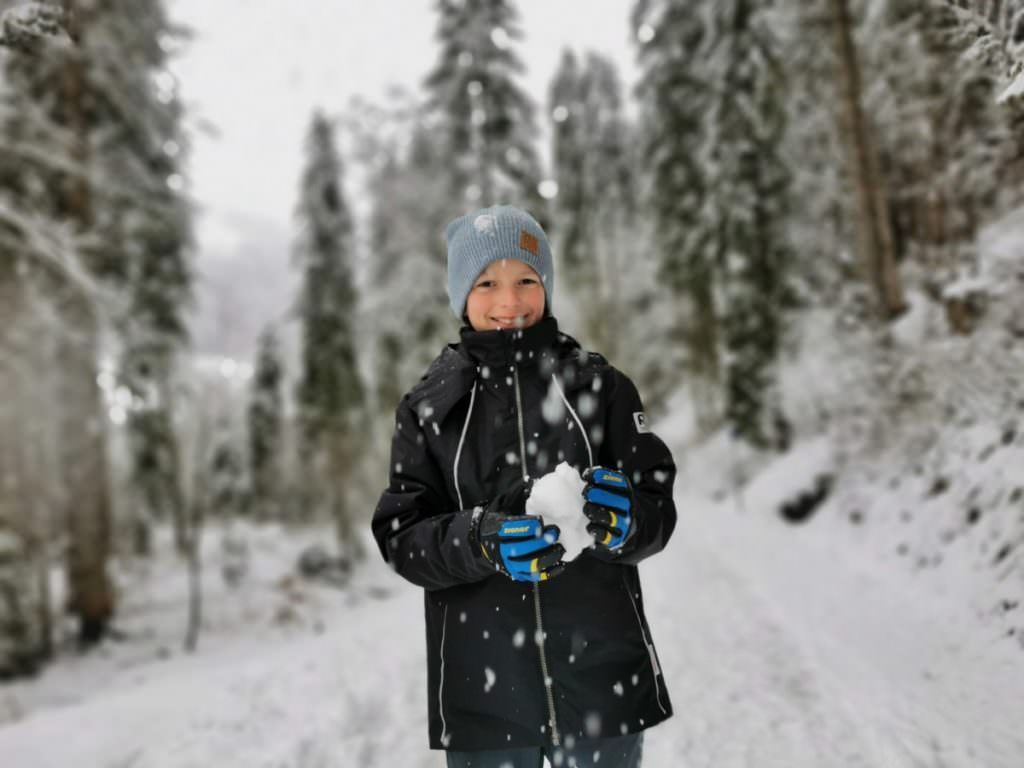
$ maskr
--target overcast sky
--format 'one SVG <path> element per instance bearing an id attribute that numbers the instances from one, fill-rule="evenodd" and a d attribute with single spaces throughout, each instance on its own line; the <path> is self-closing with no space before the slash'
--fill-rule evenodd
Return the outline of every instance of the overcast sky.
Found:
<path id="1" fill-rule="evenodd" d="M 216 133 L 195 135 L 190 172 L 193 194 L 203 205 L 287 223 L 294 205 L 303 137 L 312 111 L 318 105 L 333 113 L 341 110 L 355 94 L 377 99 L 392 82 L 418 89 L 426 72 L 436 63 L 438 48 L 434 39 L 436 16 L 432 0 L 171 0 L 172 18 L 193 28 L 195 35 L 175 64 L 184 99 L 194 110 L 191 121 L 201 118 L 214 126 Z M 519 50 L 529 68 L 523 82 L 541 104 L 563 47 L 591 49 L 613 55 L 621 64 L 623 78 L 633 79 L 633 53 L 628 41 L 628 16 L 631 3 L 624 0 L 518 0 L 525 39 Z"/>
<path id="2" fill-rule="evenodd" d="M 300 171 L 302 144 L 312 111 L 318 106 L 336 115 L 357 95 L 377 101 L 392 83 L 417 91 L 438 57 L 434 0 L 169 0 L 171 18 L 191 28 L 193 35 L 173 64 L 188 112 L 193 144 L 188 171 L 191 194 L 200 206 L 196 232 L 201 278 L 199 311 L 210 328 L 198 331 L 199 346 L 208 350 L 222 343 L 206 337 L 228 335 L 234 339 L 225 343 L 225 352 L 243 352 L 266 317 L 283 312 L 287 302 L 266 284 L 288 282 L 287 251 Z M 542 106 L 563 48 L 598 51 L 616 59 L 626 85 L 635 79 L 634 49 L 630 45 L 628 19 L 633 0 L 517 0 L 525 40 L 517 48 L 528 69 L 522 83 Z"/>

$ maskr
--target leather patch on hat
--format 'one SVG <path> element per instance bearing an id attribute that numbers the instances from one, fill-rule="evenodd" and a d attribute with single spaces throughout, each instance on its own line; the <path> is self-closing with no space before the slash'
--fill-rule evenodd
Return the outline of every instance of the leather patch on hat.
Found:
<path id="1" fill-rule="evenodd" d="M 535 256 L 539 255 L 539 241 L 537 237 L 527 231 L 522 230 L 520 234 L 519 247 L 531 253 Z"/>

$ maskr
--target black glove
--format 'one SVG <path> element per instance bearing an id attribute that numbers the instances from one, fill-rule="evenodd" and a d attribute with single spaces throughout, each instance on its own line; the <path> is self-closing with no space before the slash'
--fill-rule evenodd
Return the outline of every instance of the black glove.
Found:
<path id="1" fill-rule="evenodd" d="M 525 515 L 525 504 L 531 485 L 524 482 L 508 493 L 495 498 L 476 516 L 473 529 L 476 541 L 484 557 L 500 571 L 515 581 L 533 582 L 544 581 L 561 573 L 565 566 L 561 560 L 565 552 L 564 546 L 557 542 L 560 532 L 557 526 L 545 526 L 540 516 Z"/>
<path id="2" fill-rule="evenodd" d="M 588 532 L 594 537 L 596 550 L 619 551 L 634 532 L 634 499 L 633 490 L 629 481 L 623 473 L 599 467 L 591 467 L 586 470 L 582 477 L 586 484 L 583 490 L 585 500 L 584 511 L 590 521 L 587 526 Z"/>

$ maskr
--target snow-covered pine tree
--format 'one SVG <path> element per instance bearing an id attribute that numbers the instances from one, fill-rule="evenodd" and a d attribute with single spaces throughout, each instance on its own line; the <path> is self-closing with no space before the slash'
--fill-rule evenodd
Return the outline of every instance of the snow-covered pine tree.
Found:
<path id="1" fill-rule="evenodd" d="M 525 67 L 514 46 L 523 37 L 513 0 L 438 0 L 438 38 L 441 48 L 439 60 L 426 81 L 430 107 L 440 119 L 440 130 L 445 138 L 452 197 L 460 209 L 505 202 L 526 208 L 545 224 L 546 208 L 537 188 L 542 177 L 535 147 L 534 103 L 517 81 Z"/>
<path id="2" fill-rule="evenodd" d="M 548 98 L 548 114 L 553 124 L 552 139 L 552 154 L 554 178 L 558 185 L 558 195 L 555 202 L 555 222 L 559 237 L 558 253 L 567 278 L 574 284 L 582 268 L 587 262 L 591 210 L 587 207 L 584 173 L 585 150 L 583 136 L 582 100 L 580 82 L 581 74 L 576 55 L 570 49 L 565 49 L 549 89 Z"/>
<path id="3" fill-rule="evenodd" d="M 3 235 L 4 223 L 0 223 L 0 310 L 0 444 L 0 526 L 0 680 L 33 672 L 51 652 L 50 637 L 49 554 L 47 544 L 53 532 L 53 478 L 56 473 L 53 445 L 45 438 L 53 431 L 53 420 L 45 417 L 53 402 L 52 343 L 45 331 L 45 322 L 36 310 L 34 296 L 24 273 L 24 262 L 11 258 Z"/>
<path id="4" fill-rule="evenodd" d="M 364 389 L 357 366 L 353 328 L 356 299 L 352 278 L 353 223 L 343 193 L 341 160 L 335 144 L 333 124 L 319 111 L 311 121 L 306 148 L 307 157 L 301 183 L 297 215 L 300 231 L 295 247 L 296 262 L 304 274 L 298 308 L 302 329 L 302 350 L 300 379 L 296 395 L 300 425 L 303 470 L 309 472 L 314 504 L 323 505 L 335 521 L 341 554 L 348 559 L 360 559 L 363 555 L 352 508 L 347 503 L 353 466 L 358 456 Z"/>
<path id="5" fill-rule="evenodd" d="M 282 389 L 283 371 L 277 334 L 273 326 L 267 326 L 259 338 L 256 362 L 250 386 L 250 397 L 248 407 L 248 452 L 251 493 L 251 511 L 257 520 L 280 519 L 283 424 L 284 417 Z"/>
<path id="6" fill-rule="evenodd" d="M 657 247 L 661 261 L 660 278 L 673 297 L 678 316 L 665 352 L 681 343 L 687 349 L 689 382 L 701 430 L 708 431 L 720 424 L 721 410 L 718 317 L 716 307 L 716 262 L 708 244 L 712 235 L 701 216 L 708 192 L 703 153 L 706 136 L 705 115 L 712 100 L 705 61 L 708 32 L 707 12 L 715 3 L 684 0 L 637 0 L 633 10 L 632 23 L 638 46 L 641 75 L 638 93 L 641 103 L 646 165 L 651 175 L 646 203 L 654 218 Z"/>
<path id="7" fill-rule="evenodd" d="M 109 43 L 87 7 L 76 0 L 34 3 L 16 11 L 17 48 L 3 56 L 3 104 L 0 108 L 0 183 L 6 245 L 22 267 L 16 273 L 22 290 L 31 285 L 56 321 L 44 326 L 49 333 L 37 346 L 51 349 L 50 366 L 55 370 L 53 408 L 32 416 L 37 425 L 50 423 L 55 434 L 57 488 L 51 520 L 56 528 L 66 530 L 67 574 L 70 608 L 79 620 L 79 640 L 86 645 L 102 639 L 114 610 L 114 595 L 107 567 L 111 538 L 111 499 L 106 450 L 106 413 L 98 383 L 100 338 L 107 324 L 96 280 L 104 271 L 90 256 L 89 246 L 96 232 L 96 161 L 92 152 L 102 133 L 115 123 L 101 107 L 114 91 L 105 89 L 105 72 L 94 65 L 94 50 Z M 4 13 L 3 36 L 12 40 L 11 13 Z M 20 514 L 32 513 L 22 504 Z"/>
<path id="8" fill-rule="evenodd" d="M 0 269 L 0 392 L 0 477 L 0 575 L 0 679 L 33 672 L 52 652 L 49 541 L 66 533 L 56 516 L 62 497 L 61 470 L 56 440 L 58 417 L 53 406 L 57 400 L 56 341 L 52 286 L 67 281 L 82 290 L 83 300 L 92 300 L 92 283 L 84 278 L 69 243 L 58 235 L 52 207 L 34 166 L 21 156 L 32 134 L 43 157 L 58 158 L 67 153 L 57 138 L 57 117 L 39 107 L 40 95 L 30 88 L 32 70 L 28 62 L 39 60 L 59 36 L 64 36 L 59 7 L 39 4 L 14 6 L 7 0 L 0 0 Z M 54 92 L 45 96 L 55 101 Z"/>
<path id="9" fill-rule="evenodd" d="M 785 164 L 790 169 L 792 207 L 788 230 L 795 247 L 791 272 L 792 280 L 803 302 L 832 308 L 847 285 L 858 283 L 849 279 L 852 275 L 854 230 L 848 214 L 850 180 L 843 167 L 836 120 L 837 85 L 835 81 L 835 62 L 831 46 L 822 45 L 834 32 L 825 0 L 807 0 L 800 3 L 776 3 L 766 10 L 781 52 L 778 61 L 784 70 L 787 123 L 782 150 Z"/>
<path id="10" fill-rule="evenodd" d="M 566 50 L 549 91 L 549 114 L 553 123 L 553 153 L 555 177 L 559 191 L 556 201 L 558 248 L 566 281 L 580 308 L 583 339 L 614 361 L 618 357 L 620 337 L 612 323 L 623 314 L 625 299 L 623 273 L 630 258 L 643 255 L 629 252 L 627 244 L 635 242 L 635 182 L 630 153 L 631 128 L 623 116 L 621 86 L 615 64 L 603 55 L 588 53 L 581 68 L 572 52 Z"/>
<path id="11" fill-rule="evenodd" d="M 184 196 L 181 166 L 185 152 L 181 126 L 182 106 L 172 77 L 167 70 L 169 44 L 177 31 L 171 27 L 160 0 L 122 1 L 108 5 L 101 19 L 104 34 L 120 42 L 120 47 L 97 46 L 96 67 L 110 74 L 110 90 L 117 94 L 108 108 L 116 126 L 97 144 L 99 183 L 94 262 L 104 261 L 108 270 L 121 269 L 113 279 L 121 284 L 127 303 L 117 320 L 122 339 L 121 380 L 137 401 L 127 417 L 132 455 L 132 481 L 140 503 L 132 506 L 138 542 L 145 542 L 149 521 L 155 517 L 172 520 L 179 551 L 185 552 L 185 517 L 178 439 L 174 425 L 176 362 L 188 338 L 183 314 L 191 295 L 192 273 L 189 261 L 191 241 L 191 212 Z"/>
<path id="12" fill-rule="evenodd" d="M 792 252 L 787 230 L 790 211 L 790 174 L 780 154 L 785 132 L 785 89 L 777 44 L 761 10 L 765 4 L 747 0 L 722 0 L 716 3 L 712 18 L 709 69 L 716 91 L 710 108 L 706 149 L 708 195 L 704 211 L 712 233 L 706 245 L 721 269 L 721 309 L 725 375 L 725 418 L 733 434 L 757 447 L 785 449 L 788 437 L 779 405 L 776 368 L 785 326 L 784 314 L 791 297 L 787 282 Z"/>
<path id="13" fill-rule="evenodd" d="M 208 476 L 208 511 L 211 516 L 223 518 L 227 524 L 242 513 L 245 507 L 245 470 L 239 438 L 229 421 L 225 420 L 218 425 L 212 441 L 209 459 Z"/>
<path id="14" fill-rule="evenodd" d="M 381 163 L 370 183 L 373 206 L 370 219 L 370 289 L 366 310 L 376 332 L 374 375 L 376 398 L 379 410 L 390 418 L 402 394 L 412 387 L 451 335 L 454 322 L 448 307 L 446 292 L 446 252 L 443 234 L 451 209 L 445 196 L 431 193 L 438 177 L 444 173 L 445 157 L 437 140 L 427 126 L 420 123 L 411 127 L 412 135 L 404 146 L 380 147 Z"/>

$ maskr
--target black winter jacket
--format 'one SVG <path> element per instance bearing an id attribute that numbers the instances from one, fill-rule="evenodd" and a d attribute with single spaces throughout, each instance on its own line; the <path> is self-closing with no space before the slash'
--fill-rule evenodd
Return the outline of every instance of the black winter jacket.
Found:
<path id="1" fill-rule="evenodd" d="M 371 528 L 383 555 L 400 575 L 425 589 L 430 747 L 469 750 L 522 747 L 638 732 L 671 716 L 671 707 L 644 612 L 637 562 L 665 547 L 677 520 L 671 493 L 676 469 L 667 447 L 646 428 L 641 401 L 632 382 L 600 356 L 583 351 L 550 317 L 525 330 L 477 332 L 464 327 L 459 345 L 448 345 L 397 409 L 389 484 L 376 509 Z M 617 556 L 586 550 L 557 577 L 539 584 L 516 582 L 499 573 L 468 542 L 473 509 L 522 481 L 524 472 L 539 478 L 564 460 L 581 470 L 593 465 L 622 469 L 634 482 L 636 531 Z"/>

